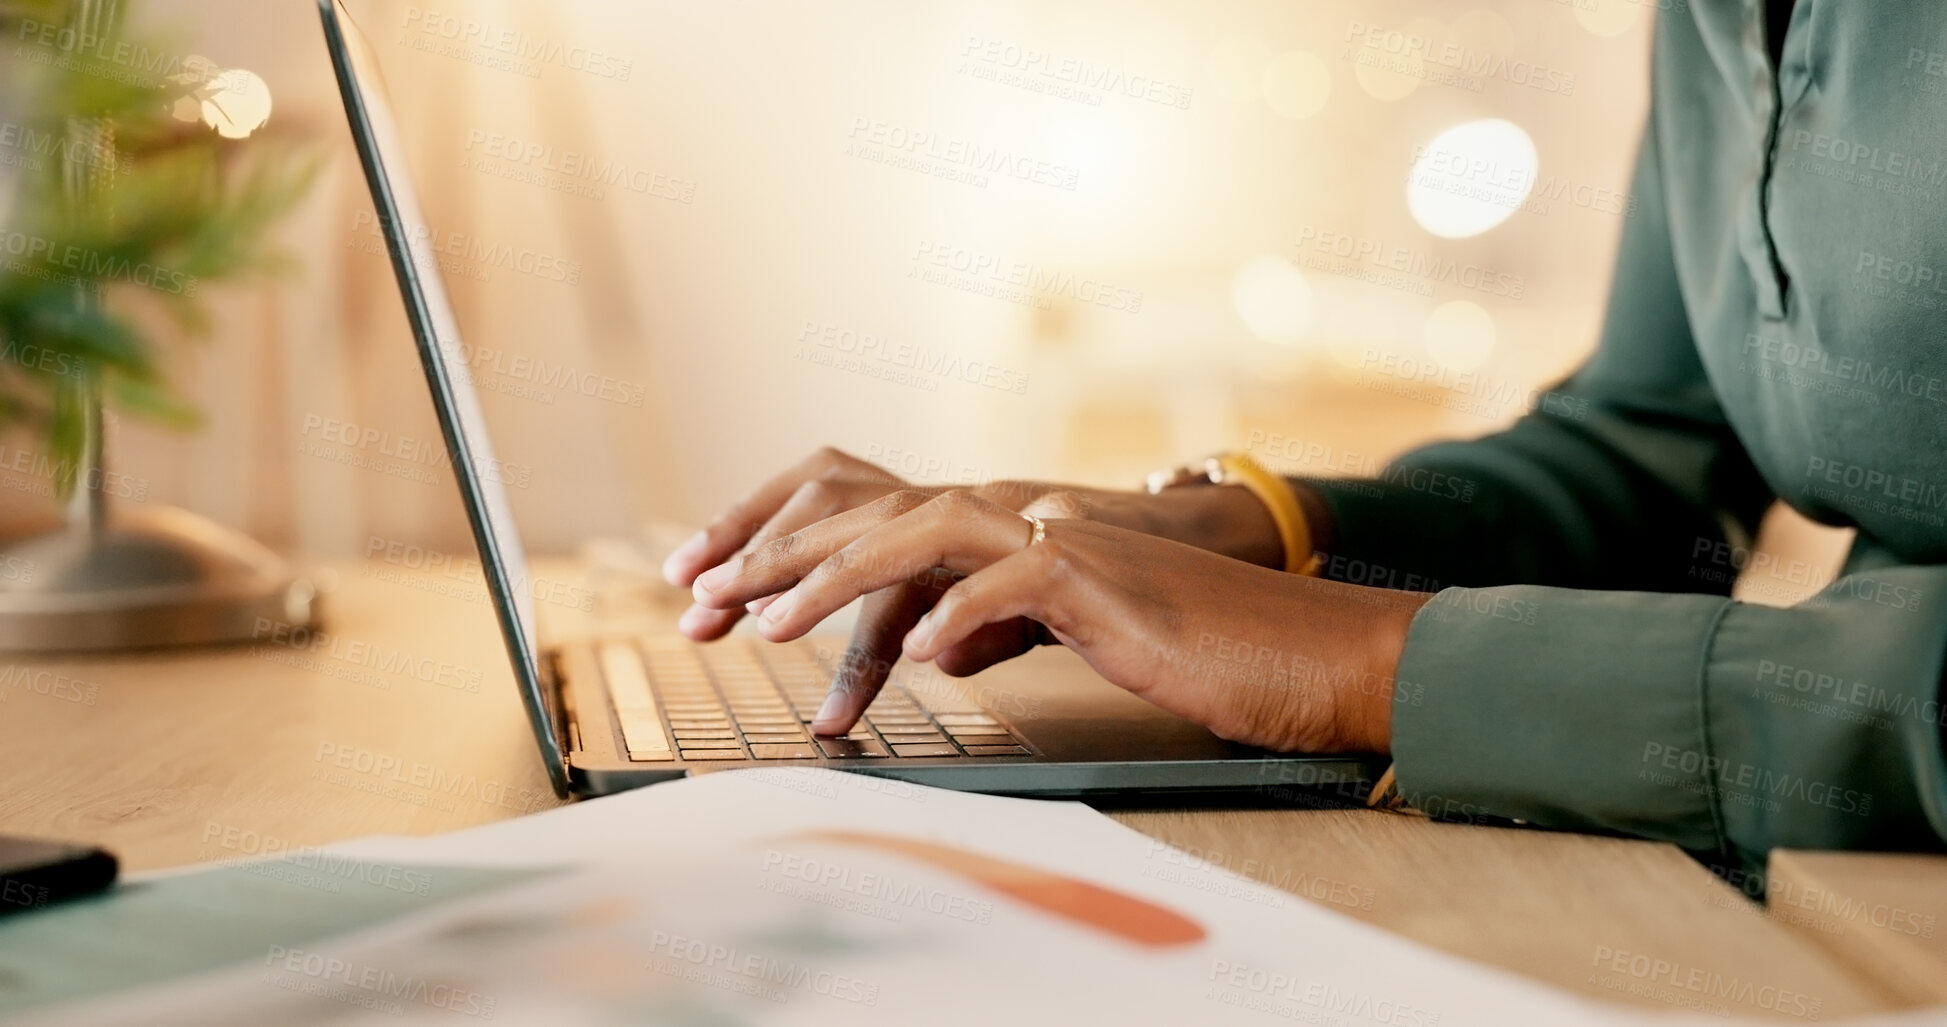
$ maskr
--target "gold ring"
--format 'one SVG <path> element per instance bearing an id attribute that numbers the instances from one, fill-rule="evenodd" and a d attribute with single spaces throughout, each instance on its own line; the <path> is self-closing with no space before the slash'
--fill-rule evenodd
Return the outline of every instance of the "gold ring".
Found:
<path id="1" fill-rule="evenodd" d="M 1046 536 L 1046 524 L 1042 519 L 1030 514 L 1024 513 L 1020 515 L 1030 524 L 1031 534 L 1026 546 L 1030 547 L 1043 541 Z"/>

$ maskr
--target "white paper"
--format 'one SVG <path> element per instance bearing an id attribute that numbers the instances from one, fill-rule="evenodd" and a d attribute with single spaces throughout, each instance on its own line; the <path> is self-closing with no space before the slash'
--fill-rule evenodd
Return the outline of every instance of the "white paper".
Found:
<path id="1" fill-rule="evenodd" d="M 969 1024 L 1290 1023 L 1448 1027 L 1510 1024 L 1715 1023 L 1721 1018 L 1664 1016 L 1582 998 L 1430 949 L 1180 854 L 1079 804 L 1016 800 L 952 792 L 809 768 L 715 773 L 438 837 L 365 839 L 332 850 L 376 862 L 563 866 L 557 874 L 303 951 L 267 951 L 263 962 L 61 1013 L 47 1022 L 117 1024 L 306 1023 L 718 1024 Z M 1093 908 L 1148 913 L 1097 919 L 1009 888 L 1035 888 L 1051 877 L 1079 879 L 1111 896 Z M 1025 869 L 1017 876 L 974 873 L 912 854 L 915 841 Z"/>

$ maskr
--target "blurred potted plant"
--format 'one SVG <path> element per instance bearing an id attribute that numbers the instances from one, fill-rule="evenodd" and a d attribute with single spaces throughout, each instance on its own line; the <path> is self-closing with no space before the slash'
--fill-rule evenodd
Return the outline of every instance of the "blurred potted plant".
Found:
<path id="1" fill-rule="evenodd" d="M 0 71 L 0 93 L 13 107 L 0 113 L 0 428 L 36 437 L 41 451 L 31 465 L 45 475 L 64 513 L 17 520 L 0 540 L 0 649 L 94 649 L 211 642 L 247 638 L 262 617 L 308 625 L 314 617 L 315 590 L 256 542 L 184 511 L 154 506 L 110 506 L 113 499 L 141 498 L 104 462 L 103 405 L 166 424 L 193 427 L 198 417 L 162 375 L 162 345 L 116 308 L 139 295 L 161 303 L 183 336 L 208 328 L 200 290 L 212 281 L 275 268 L 282 262 L 264 244 L 266 230 L 303 195 L 317 166 L 292 142 L 269 134 L 242 142 L 270 118 L 271 98 L 261 78 L 124 33 L 123 0 L 0 0 L 0 32 L 14 52 Z"/>

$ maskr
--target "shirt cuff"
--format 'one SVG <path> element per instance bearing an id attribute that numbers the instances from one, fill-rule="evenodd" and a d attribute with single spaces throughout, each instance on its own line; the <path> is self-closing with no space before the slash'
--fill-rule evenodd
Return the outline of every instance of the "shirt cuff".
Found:
<path id="1" fill-rule="evenodd" d="M 1704 696 L 1711 640 L 1730 600 L 1706 595 L 1584 591 L 1532 586 L 1444 589 L 1415 616 L 1396 676 L 1392 733 L 1397 782 L 1408 806 L 1442 819 L 1506 818 L 1571 830 L 1615 832 L 1670 841 L 1693 851 L 1723 851 L 1724 835 L 1712 797 Z"/>

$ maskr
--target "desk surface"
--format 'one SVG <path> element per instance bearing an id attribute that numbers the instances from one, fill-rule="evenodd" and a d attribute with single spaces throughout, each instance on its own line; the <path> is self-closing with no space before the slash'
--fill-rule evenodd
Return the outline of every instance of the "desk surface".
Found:
<path id="1" fill-rule="evenodd" d="M 117 851 L 130 871 L 230 858 L 372 834 L 422 834 L 474 825 L 553 806 L 478 579 L 416 573 L 379 563 L 336 567 L 328 633 L 272 632 L 259 644 L 216 650 L 107 657 L 13 660 L 0 669 L 0 832 L 90 841 Z M 1535 831 L 1447 825 L 1388 814 L 1325 810 L 1116 812 L 1120 821 L 1185 851 L 1159 853 L 1159 875 L 1220 865 L 1421 942 L 1580 992 L 1656 1009 L 1689 1008 L 1778 1017 L 1779 993 L 1817 1002 L 1819 1019 L 1947 1000 L 1912 981 L 1941 956 L 1947 924 L 1921 938 L 1861 913 L 1838 934 L 1767 913 L 1668 845 Z M 1808 854 L 1788 867 L 1834 892 L 1850 888 L 1916 916 L 1947 920 L 1947 860 Z M 541 566 L 541 579 L 578 582 L 573 566 Z M 1897 864 L 1896 899 L 1878 898 Z"/>

